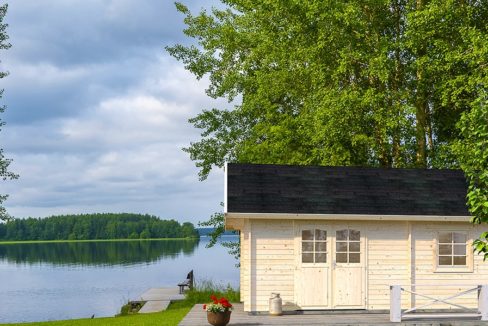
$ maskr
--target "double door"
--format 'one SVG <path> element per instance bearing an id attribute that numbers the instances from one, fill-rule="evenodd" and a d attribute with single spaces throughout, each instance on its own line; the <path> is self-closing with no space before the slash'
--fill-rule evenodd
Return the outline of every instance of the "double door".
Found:
<path id="1" fill-rule="evenodd" d="M 296 227 L 296 246 L 298 250 L 295 278 L 295 298 L 298 305 L 303 309 L 358 309 L 365 308 L 365 246 L 365 236 L 361 229 L 352 225 L 345 226 L 343 225 L 337 226 L 322 224 L 301 224 Z"/>

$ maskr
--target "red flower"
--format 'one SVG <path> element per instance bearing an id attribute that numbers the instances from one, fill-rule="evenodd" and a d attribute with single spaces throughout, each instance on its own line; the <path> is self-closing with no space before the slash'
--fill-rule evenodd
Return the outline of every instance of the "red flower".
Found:
<path id="1" fill-rule="evenodd" d="M 229 302 L 225 297 L 222 297 L 219 301 L 219 303 L 225 308 L 229 308 L 233 306 L 229 303 Z"/>
<path id="2" fill-rule="evenodd" d="M 203 304 L 203 310 L 206 310 L 206 304 Z"/>
<path id="3" fill-rule="evenodd" d="M 223 302 L 222 305 L 224 308 L 229 308 L 233 306 L 227 301 L 225 302 Z"/>
<path id="4" fill-rule="evenodd" d="M 217 304 L 218 302 L 218 300 L 216 296 L 215 295 L 211 295 L 210 297 L 212 301 L 213 299 L 213 303 Z"/>

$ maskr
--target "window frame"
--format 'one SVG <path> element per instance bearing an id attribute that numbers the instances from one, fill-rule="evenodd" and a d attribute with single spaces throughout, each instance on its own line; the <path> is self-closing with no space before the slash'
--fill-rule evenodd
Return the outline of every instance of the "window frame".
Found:
<path id="1" fill-rule="evenodd" d="M 474 270 L 473 254 L 471 248 L 472 244 L 472 240 L 468 231 L 464 230 L 441 230 L 436 232 L 436 236 L 434 240 L 434 272 L 439 273 L 472 273 Z M 439 245 L 445 243 L 440 243 L 440 235 L 447 233 L 459 233 L 464 235 L 466 240 L 465 246 L 466 246 L 466 265 L 439 265 L 439 257 L 442 256 L 455 257 L 452 250 L 452 255 L 440 255 L 439 250 Z"/>
<path id="2" fill-rule="evenodd" d="M 363 251 L 361 237 L 361 230 L 348 226 L 348 227 L 335 230 L 336 234 L 334 240 L 335 245 L 334 256 L 334 262 L 337 264 L 353 264 L 359 266 L 361 265 L 363 260 L 362 255 Z M 337 240 L 337 233 L 341 231 L 347 231 L 347 235 L 346 239 Z M 351 240 L 350 234 L 352 230 L 359 233 L 359 240 Z M 338 254 L 342 254 L 347 258 L 347 262 L 342 262 L 338 261 Z M 359 262 L 351 262 L 350 260 L 351 254 L 359 256 Z M 338 250 L 338 243 L 346 243 L 346 251 L 342 250 Z M 349 249 L 351 244 L 351 243 L 359 245 L 359 251 Z"/>
<path id="3" fill-rule="evenodd" d="M 301 265 L 310 266 L 325 266 L 329 264 L 330 258 L 330 237 L 329 230 L 326 228 L 318 226 L 311 226 L 307 227 L 301 227 L 299 234 L 300 251 L 299 260 Z M 312 231 L 313 235 L 313 240 L 303 240 L 302 236 L 302 232 L 307 230 Z M 326 236 L 325 240 L 316 240 L 316 230 L 326 231 Z M 316 262 L 315 259 L 317 253 L 326 253 L 326 262 Z M 305 253 L 311 253 L 313 256 L 313 262 L 303 262 L 303 254 Z M 304 252 L 303 247 L 303 242 L 313 243 L 313 251 L 306 251 Z M 326 251 L 316 251 L 316 243 L 326 243 Z"/>

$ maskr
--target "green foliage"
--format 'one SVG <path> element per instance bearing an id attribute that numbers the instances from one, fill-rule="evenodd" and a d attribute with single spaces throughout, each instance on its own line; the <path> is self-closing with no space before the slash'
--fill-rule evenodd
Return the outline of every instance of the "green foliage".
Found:
<path id="1" fill-rule="evenodd" d="M 125 316 L 138 313 L 139 311 L 145 303 L 145 301 L 129 301 L 129 302 L 121 307 L 120 312 L 117 316 L 116 314 L 117 317 L 124 316 Z"/>
<path id="2" fill-rule="evenodd" d="M 225 230 L 225 223 L 224 214 L 221 212 L 217 212 L 212 215 L 208 221 L 200 222 L 198 226 L 210 227 L 214 228 L 213 232 L 209 233 L 210 240 L 206 247 L 209 248 L 213 247 L 217 242 L 220 237 L 224 234 Z M 228 249 L 229 254 L 233 255 L 238 261 L 240 258 L 240 238 L 237 242 L 233 241 L 221 241 L 222 246 Z M 239 262 L 236 267 L 240 266 Z M 223 206 L 223 202 L 219 205 Z"/>
<path id="3" fill-rule="evenodd" d="M 219 236 L 224 233 L 225 229 L 224 222 L 224 214 L 221 212 L 217 212 L 213 214 L 212 214 L 209 220 L 207 221 L 201 222 L 200 221 L 199 226 L 208 227 L 213 227 L 214 231 L 210 233 L 209 232 L 210 239 L 209 243 L 207 245 L 208 248 L 212 247 L 217 243 L 218 239 Z M 222 207 L 222 202 L 221 205 Z"/>
<path id="4" fill-rule="evenodd" d="M 482 223 L 488 223 L 488 97 L 486 94 L 475 101 L 472 109 L 464 114 L 458 124 L 461 135 L 461 139 L 456 142 L 453 146 L 469 183 L 467 196 L 469 209 L 472 215 L 472 222 L 477 224 Z M 474 243 L 475 251 L 484 255 L 485 261 L 488 257 L 488 232 L 484 232 Z"/>
<path id="5" fill-rule="evenodd" d="M 17 219 L 9 221 L 0 225 L 0 240 L 77 240 L 100 239 L 120 239 L 175 238 L 198 237 L 198 233 L 192 224 L 187 222 L 182 225 L 178 222 L 174 220 L 162 220 L 155 216 L 123 213 L 119 214 L 103 213 L 105 214 L 92 214 L 72 215 L 54 216 L 46 218 L 37 218 Z"/>
<path id="6" fill-rule="evenodd" d="M 289 1 L 225 0 L 220 8 L 193 14 L 182 3 L 175 6 L 185 17 L 185 34 L 196 42 L 190 46 L 176 45 L 165 49 L 199 79 L 208 75 L 210 82 L 207 93 L 211 98 L 226 98 L 235 107 L 206 109 L 189 122 L 202 131 L 201 139 L 184 149 L 199 168 L 200 179 L 204 181 L 213 167 L 223 167 L 225 161 L 232 162 L 281 164 L 444 168 L 460 166 L 451 146 L 458 137 L 456 125 L 462 115 L 472 111 L 476 101 L 487 87 L 488 65 L 488 6 L 482 1 L 409 0 Z M 485 208 L 478 186 L 470 189 L 470 209 L 479 210 Z M 223 215 L 213 215 L 207 225 L 216 226 L 215 239 L 223 229 Z"/>
<path id="7" fill-rule="evenodd" d="M 210 302 L 210 296 L 214 295 L 218 297 L 224 297 L 228 299 L 230 303 L 235 303 L 240 302 L 240 291 L 234 289 L 229 285 L 225 286 L 216 284 L 209 280 L 205 280 L 200 282 L 195 285 L 194 289 L 187 291 L 185 295 L 185 302 L 192 306 L 196 304 L 203 303 L 201 304 Z"/>
<path id="8" fill-rule="evenodd" d="M 488 12 L 486 5 L 472 1 L 355 0 L 346 2 L 309 0 L 264 2 L 253 0 L 225 0 L 225 8 L 193 14 L 181 3 L 176 8 L 185 15 L 185 34 L 196 41 L 196 45 L 167 47 L 168 52 L 180 61 L 198 78 L 208 75 L 211 82 L 206 94 L 214 98 L 222 97 L 235 102 L 234 108 L 205 110 L 189 121 L 202 131 L 202 139 L 185 149 L 200 168 L 200 179 L 205 179 L 213 166 L 222 167 L 225 161 L 318 165 L 352 165 L 398 167 L 443 167 L 455 164 L 448 145 L 456 137 L 455 123 L 478 95 L 479 81 L 487 75 L 486 58 L 488 47 L 487 28 Z"/>
<path id="9" fill-rule="evenodd" d="M 5 4 L 0 7 L 0 49 L 5 50 L 11 47 L 10 43 L 7 42 L 9 38 L 6 32 L 8 25 L 3 22 L 9 5 Z M 5 158 L 2 147 L 0 150 L 0 180 L 15 179 L 19 176 L 9 171 L 8 168 L 11 163 L 10 159 Z M 9 196 L 5 194 L 0 194 L 0 220 L 7 220 L 11 219 L 2 204 Z M 0 71 L 0 79 L 5 77 L 9 74 L 6 72 Z M 0 106 L 0 114 L 4 112 L 6 106 Z M 0 118 L 0 131 L 5 122 Z M 2 89 L 0 92 L 0 99 L 2 98 L 4 90 Z"/>
<path id="10" fill-rule="evenodd" d="M 121 308 L 120 312 L 118 316 L 126 316 L 132 313 L 131 310 L 131 306 L 128 302 L 128 304 L 123 305 Z"/>

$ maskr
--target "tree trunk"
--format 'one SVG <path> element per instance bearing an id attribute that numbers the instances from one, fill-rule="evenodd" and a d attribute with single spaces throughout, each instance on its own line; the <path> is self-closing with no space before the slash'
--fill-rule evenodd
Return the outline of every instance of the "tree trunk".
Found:
<path id="1" fill-rule="evenodd" d="M 425 85 L 423 67 L 418 64 L 416 76 L 417 78 L 415 107 L 416 109 L 416 140 L 417 144 L 416 157 L 416 163 L 417 167 L 426 167 L 426 133 L 428 105 L 426 87 Z M 425 46 L 420 43 L 417 53 L 417 60 L 419 61 L 426 53 Z M 420 10 L 423 8 L 424 0 L 416 0 L 416 10 Z"/>
<path id="2" fill-rule="evenodd" d="M 392 83 L 392 103 L 391 107 L 394 111 L 395 117 L 395 125 L 392 131 L 392 167 L 398 167 L 401 159 L 401 131 L 399 126 L 402 116 L 401 111 L 401 93 L 403 73 L 403 64 L 400 51 L 400 40 L 402 32 L 401 23 L 401 5 L 400 1 L 395 1 L 394 5 L 395 19 L 395 70 Z"/>

